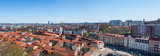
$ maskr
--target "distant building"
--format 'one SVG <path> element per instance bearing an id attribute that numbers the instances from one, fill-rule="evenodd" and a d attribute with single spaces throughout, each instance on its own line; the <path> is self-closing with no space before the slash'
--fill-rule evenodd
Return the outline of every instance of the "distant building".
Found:
<path id="1" fill-rule="evenodd" d="M 155 39 L 156 38 L 160 38 L 160 24 L 156 25 L 154 27 L 154 33 L 153 31 L 154 34 Z"/>
<path id="2" fill-rule="evenodd" d="M 134 20 L 133 25 L 143 25 L 143 22 L 141 21 L 135 21 Z"/>
<path id="3" fill-rule="evenodd" d="M 127 26 L 127 22 L 122 22 L 122 26 Z"/>
<path id="4" fill-rule="evenodd" d="M 135 37 L 139 36 L 148 37 L 160 38 L 160 25 L 158 24 L 151 24 L 147 25 L 135 25 L 131 27 L 131 31 L 132 37 L 134 36 Z"/>
<path id="5" fill-rule="evenodd" d="M 160 19 L 159 17 L 157 21 L 156 19 L 156 24 L 160 24 Z"/>
<path id="6" fill-rule="evenodd" d="M 133 21 L 131 20 L 127 20 L 121 24 L 124 26 L 132 26 L 133 25 Z"/>
<path id="7" fill-rule="evenodd" d="M 157 19 L 159 20 L 151 21 L 145 21 L 144 24 L 160 24 L 160 18 Z"/>
<path id="8" fill-rule="evenodd" d="M 72 34 L 75 34 L 83 36 L 84 35 L 82 34 L 87 32 L 87 30 L 76 30 L 72 32 L 74 33 Z"/>
<path id="9" fill-rule="evenodd" d="M 62 27 L 59 27 L 59 36 L 63 35 L 64 33 L 64 31 Z"/>
<path id="10" fill-rule="evenodd" d="M 53 25 L 53 22 L 51 22 L 51 25 Z"/>
<path id="11" fill-rule="evenodd" d="M 153 37 L 154 35 L 154 30 L 155 32 L 154 27 L 154 25 L 150 25 L 146 26 L 146 35 L 150 37 Z"/>
<path id="12" fill-rule="evenodd" d="M 128 26 L 137 25 L 144 25 L 145 21 L 145 19 L 142 20 L 144 21 L 137 21 L 127 20 L 121 24 L 124 26 Z"/>
<path id="13" fill-rule="evenodd" d="M 120 20 L 112 20 L 109 22 L 110 26 L 122 26 L 122 21 Z"/>
<path id="14" fill-rule="evenodd" d="M 131 27 L 131 32 L 132 36 L 137 36 L 135 37 L 140 36 L 145 36 L 146 32 L 146 25 L 135 25 Z"/>
<path id="15" fill-rule="evenodd" d="M 48 25 L 50 25 L 50 21 L 48 21 Z"/>
<path id="16" fill-rule="evenodd" d="M 131 20 L 126 20 L 127 26 L 132 26 L 133 25 L 133 21 Z"/>
<path id="17" fill-rule="evenodd" d="M 49 32 L 53 32 L 53 29 L 46 29 L 48 33 Z"/>
<path id="18" fill-rule="evenodd" d="M 72 31 L 70 30 L 64 30 L 64 34 L 72 34 Z"/>

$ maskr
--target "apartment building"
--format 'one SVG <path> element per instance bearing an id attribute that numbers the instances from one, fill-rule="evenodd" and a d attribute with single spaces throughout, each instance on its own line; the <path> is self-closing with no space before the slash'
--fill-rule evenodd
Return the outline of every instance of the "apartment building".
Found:
<path id="1" fill-rule="evenodd" d="M 160 38 L 150 38 L 149 41 L 149 53 L 159 54 L 160 56 Z"/>
<path id="2" fill-rule="evenodd" d="M 110 33 L 106 34 L 106 37 L 104 39 L 106 40 L 104 42 L 107 44 L 116 45 L 123 46 L 124 44 L 124 37 L 126 36 L 122 35 L 114 34 L 108 34 Z"/>
<path id="3" fill-rule="evenodd" d="M 149 39 L 149 37 L 142 37 L 140 38 L 136 38 L 135 40 L 135 44 L 134 49 L 138 50 L 142 52 L 147 53 L 148 51 Z"/>
<path id="4" fill-rule="evenodd" d="M 135 21 L 131 24 L 136 25 L 142 25 L 143 23 L 143 21 Z"/>
<path id="5" fill-rule="evenodd" d="M 146 25 L 135 25 L 131 27 L 131 30 L 132 36 L 137 36 L 135 37 L 140 36 L 145 36 L 146 32 Z"/>
<path id="6" fill-rule="evenodd" d="M 156 25 L 154 27 L 154 34 L 155 38 L 159 38 L 160 36 L 160 24 Z"/>
<path id="7" fill-rule="evenodd" d="M 131 33 L 133 37 L 141 37 L 139 36 L 143 37 L 147 37 L 158 38 L 160 37 L 160 24 L 150 24 L 146 25 L 135 25 L 131 27 Z"/>
<path id="8" fill-rule="evenodd" d="M 125 37 L 124 40 L 124 47 L 128 48 L 129 49 L 134 49 L 135 47 L 135 38 L 132 38 L 130 34 L 129 36 Z"/>
<path id="9" fill-rule="evenodd" d="M 145 53 L 149 52 L 148 51 L 149 46 L 148 48 L 149 42 L 149 37 L 138 37 L 134 38 L 129 35 L 130 36 L 125 37 L 124 40 L 124 47 L 128 48 L 128 49 L 140 51 Z"/>

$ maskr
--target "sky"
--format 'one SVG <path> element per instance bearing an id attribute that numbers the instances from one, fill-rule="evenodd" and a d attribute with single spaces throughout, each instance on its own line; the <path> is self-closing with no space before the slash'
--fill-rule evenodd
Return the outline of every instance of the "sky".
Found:
<path id="1" fill-rule="evenodd" d="M 145 19 L 147 21 L 154 20 L 158 20 L 156 19 L 160 18 L 160 3 L 159 5 L 160 0 L 0 0 L 0 23 L 46 23 L 49 21 L 54 23 L 58 23 L 62 22 L 67 23 L 74 23 L 93 22 L 107 22 L 110 20 L 123 20 L 121 21 L 130 20 L 141 20 Z"/>

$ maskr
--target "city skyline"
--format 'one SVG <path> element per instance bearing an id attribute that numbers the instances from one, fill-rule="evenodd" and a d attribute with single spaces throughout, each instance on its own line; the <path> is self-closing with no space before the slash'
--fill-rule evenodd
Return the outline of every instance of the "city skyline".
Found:
<path id="1" fill-rule="evenodd" d="M 157 20 L 159 17 L 160 19 L 159 12 L 160 12 L 159 9 L 160 7 L 158 2 L 160 2 L 160 1 L 156 0 L 152 1 L 153 0 L 128 0 L 111 0 L 89 0 L 50 0 L 0 0 L 0 23 L 47 23 L 47 21 L 49 21 L 55 23 L 59 23 L 62 21 L 66 23 L 74 23 L 93 22 L 108 22 L 111 20 L 123 20 L 121 21 L 130 20 L 141 20 L 145 19 L 146 21 Z"/>

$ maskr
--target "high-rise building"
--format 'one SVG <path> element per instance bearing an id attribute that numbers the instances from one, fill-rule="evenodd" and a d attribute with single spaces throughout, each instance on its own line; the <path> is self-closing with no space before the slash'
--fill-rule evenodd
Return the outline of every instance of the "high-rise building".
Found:
<path id="1" fill-rule="evenodd" d="M 50 21 L 48 21 L 48 25 L 50 25 Z"/>
<path id="2" fill-rule="evenodd" d="M 110 26 L 122 26 L 122 21 L 120 20 L 112 20 L 109 22 Z"/>
<path id="3" fill-rule="evenodd" d="M 143 26 L 145 22 L 145 19 L 143 19 Z"/>
<path id="4" fill-rule="evenodd" d="M 132 26 L 133 25 L 133 21 L 131 20 L 126 20 L 126 25 L 128 26 Z"/>

